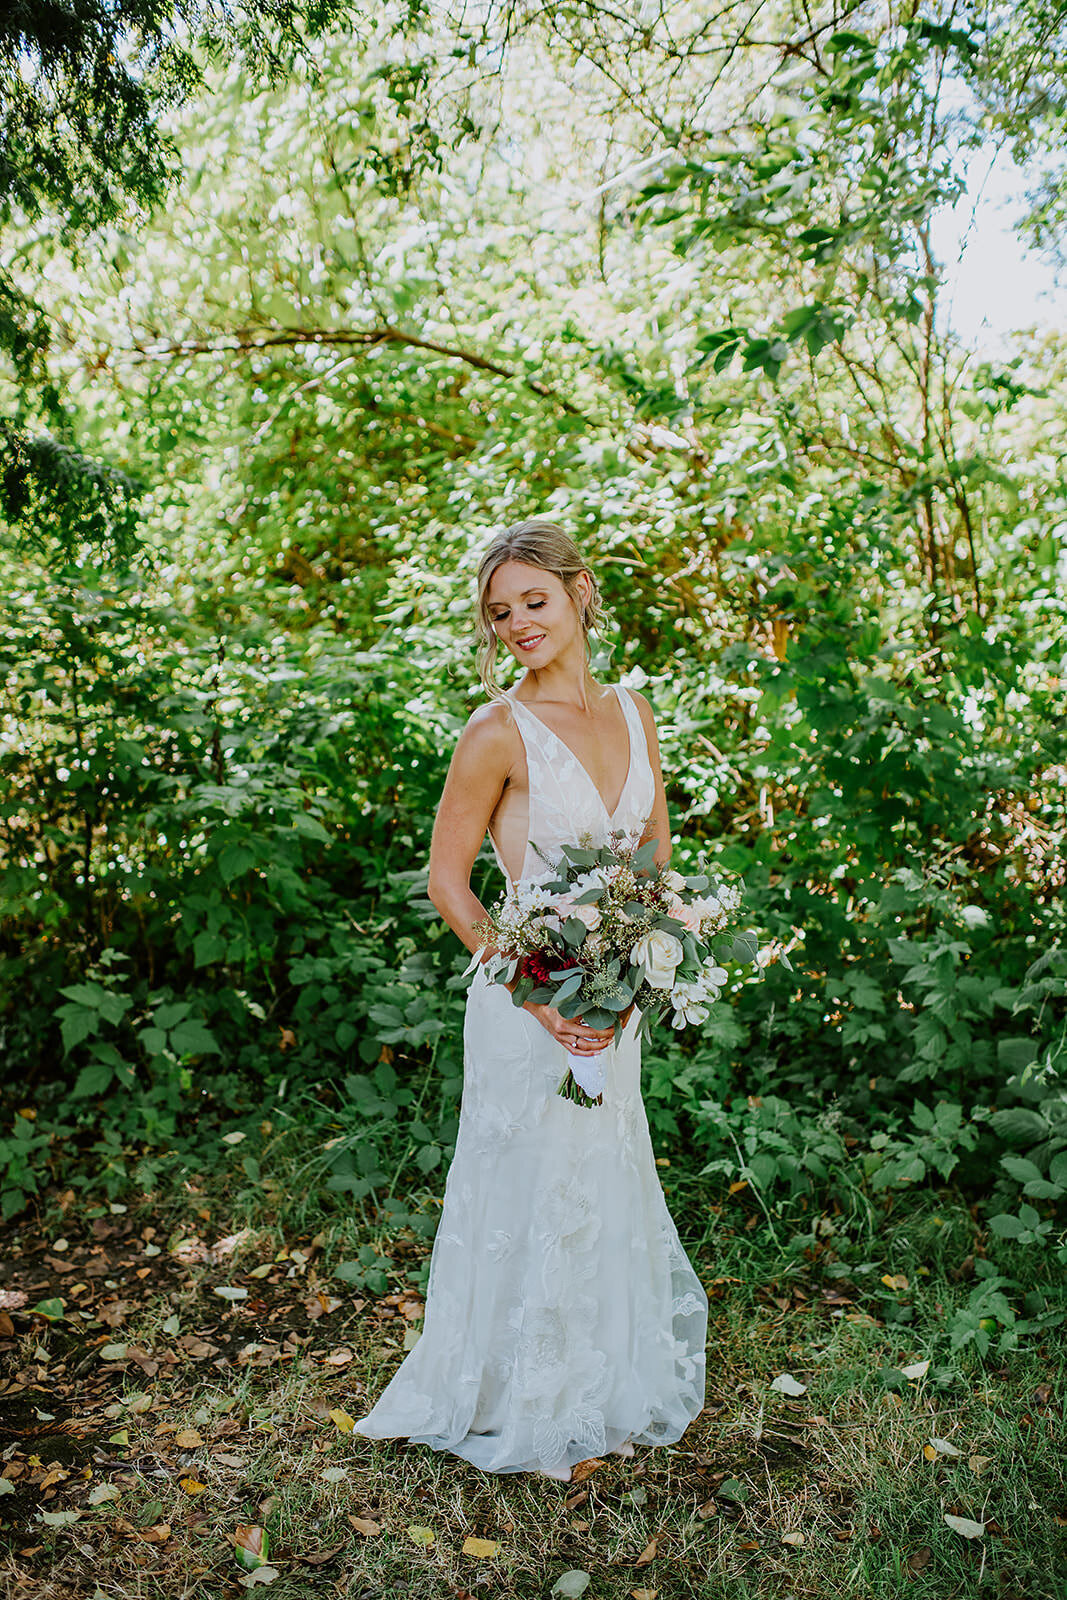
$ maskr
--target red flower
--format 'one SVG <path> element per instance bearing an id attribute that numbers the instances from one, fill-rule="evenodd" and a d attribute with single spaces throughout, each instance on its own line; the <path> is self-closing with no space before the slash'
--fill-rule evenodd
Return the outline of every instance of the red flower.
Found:
<path id="1" fill-rule="evenodd" d="M 539 950 L 531 953 L 524 957 L 522 964 L 522 975 L 535 980 L 539 985 L 548 985 L 552 980 L 550 975 L 554 972 L 575 970 L 576 963 L 567 963 L 563 957 L 556 956 L 554 951 Z"/>

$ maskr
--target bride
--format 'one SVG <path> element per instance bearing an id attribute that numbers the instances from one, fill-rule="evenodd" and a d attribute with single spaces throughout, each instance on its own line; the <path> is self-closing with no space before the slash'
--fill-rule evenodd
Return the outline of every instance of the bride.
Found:
<path id="1" fill-rule="evenodd" d="M 640 1043 L 630 1016 L 619 1040 L 535 1002 L 516 1009 L 504 986 L 489 981 L 482 963 L 470 983 L 464 1031 L 464 1078 L 458 1134 L 430 1262 L 423 1332 L 356 1431 L 370 1438 L 409 1438 L 498 1474 L 532 1470 L 566 1481 L 580 1460 L 678 1440 L 704 1404 L 707 1296 L 685 1253 L 659 1183 L 640 1087 Z M 487 832 L 502 873 L 520 895 L 530 880 L 549 879 L 566 843 L 658 839 L 657 860 L 670 857 L 669 823 L 652 711 L 644 697 L 619 685 L 601 686 L 589 671 L 588 633 L 603 615 L 598 585 L 570 538 L 555 523 L 537 519 L 515 525 L 490 543 L 478 570 L 479 671 L 489 702 L 475 711 L 457 742 L 435 820 L 429 866 L 429 898 L 471 952 L 480 946 L 474 927 L 487 913 L 469 885 L 472 868 Z M 603 1104 L 586 1108 L 556 1094 L 568 1053 L 605 1056 Z M 501 647 L 519 663 L 523 675 L 507 693 L 496 683 L 495 666 Z"/>

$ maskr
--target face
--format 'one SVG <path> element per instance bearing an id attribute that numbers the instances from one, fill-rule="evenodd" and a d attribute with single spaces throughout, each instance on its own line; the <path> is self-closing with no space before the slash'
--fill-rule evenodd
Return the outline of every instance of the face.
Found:
<path id="1" fill-rule="evenodd" d="M 575 604 L 559 578 L 554 574 L 516 560 L 502 563 L 493 574 L 486 592 L 486 607 L 490 623 L 502 645 L 518 660 L 535 668 L 544 667 L 564 650 L 582 640 L 582 630 Z M 582 604 L 588 602 L 590 585 L 584 573 L 577 580 Z"/>

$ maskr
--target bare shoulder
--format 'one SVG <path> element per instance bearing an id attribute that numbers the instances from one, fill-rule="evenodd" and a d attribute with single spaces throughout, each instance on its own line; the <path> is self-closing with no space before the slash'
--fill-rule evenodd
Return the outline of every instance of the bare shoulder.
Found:
<path id="1" fill-rule="evenodd" d="M 502 762 L 510 764 L 520 738 L 510 706 L 505 702 L 493 700 L 475 709 L 461 733 L 457 745 L 457 751 L 465 758 L 495 764 Z"/>
<path id="2" fill-rule="evenodd" d="M 515 719 L 509 703 L 497 699 L 489 701 L 475 709 L 470 716 L 464 730 L 464 736 L 478 739 L 483 742 L 495 739 L 509 738 L 516 732 Z"/>
<path id="3" fill-rule="evenodd" d="M 654 713 L 651 705 L 647 698 L 639 691 L 632 688 L 627 688 L 627 692 L 636 704 L 647 732 L 655 733 L 656 727 Z"/>

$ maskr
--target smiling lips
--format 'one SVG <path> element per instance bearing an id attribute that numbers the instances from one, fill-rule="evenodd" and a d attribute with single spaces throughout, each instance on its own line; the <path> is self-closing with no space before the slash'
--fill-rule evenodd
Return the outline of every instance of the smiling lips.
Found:
<path id="1" fill-rule="evenodd" d="M 538 633 L 520 641 L 516 641 L 517 648 L 525 651 L 529 651 L 535 648 L 545 639 L 545 633 Z"/>

